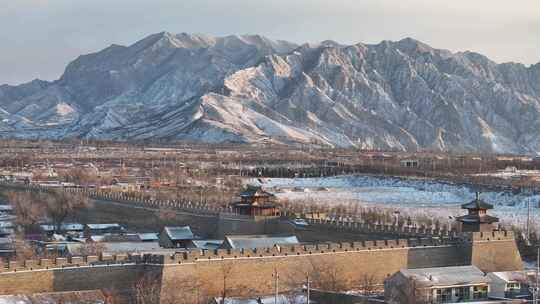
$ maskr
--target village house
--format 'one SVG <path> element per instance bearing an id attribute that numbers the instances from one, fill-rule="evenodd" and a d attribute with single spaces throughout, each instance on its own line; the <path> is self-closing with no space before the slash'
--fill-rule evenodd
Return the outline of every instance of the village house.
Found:
<path id="1" fill-rule="evenodd" d="M 159 241 L 159 233 L 139 233 L 138 235 L 139 239 L 143 242 L 155 242 Z"/>
<path id="2" fill-rule="evenodd" d="M 489 287 L 490 279 L 479 269 L 475 266 L 459 266 L 413 269 L 403 269 L 386 279 L 384 285 L 386 301 L 391 304 L 408 303 L 406 299 L 417 299 L 421 303 L 454 303 L 472 301 L 480 301 L 488 299 Z"/>
<path id="3" fill-rule="evenodd" d="M 160 254 L 158 253 L 166 254 L 175 253 L 161 248 L 158 242 L 139 242 L 102 242 L 98 243 L 97 247 L 104 254 L 112 255 L 115 254 L 124 254 L 135 253 L 144 254 L 148 253 L 155 254 Z M 83 255 L 86 245 L 83 243 L 68 243 L 67 246 L 69 254 L 74 255 Z"/>
<path id="4" fill-rule="evenodd" d="M 106 190 L 110 190 L 114 192 L 124 192 L 124 193 L 137 191 L 138 189 L 137 185 L 134 183 L 118 182 L 114 182 L 114 180 L 112 185 L 104 186 L 102 186 L 101 189 Z"/>
<path id="5" fill-rule="evenodd" d="M 75 235 L 78 235 L 84 232 L 84 226 L 83 224 L 73 223 L 65 223 L 60 225 L 60 229 L 59 233 Z M 50 224 L 43 224 L 39 226 L 43 232 L 44 233 L 48 236 L 53 236 L 51 235 L 55 233 L 56 228 L 54 225 Z"/>
<path id="6" fill-rule="evenodd" d="M 282 236 L 260 235 L 235 235 L 233 236 L 226 236 L 224 241 L 220 248 L 225 249 L 246 249 L 269 248 L 281 245 L 298 245 L 299 243 L 297 237 L 293 235 L 289 236 Z"/>
<path id="7" fill-rule="evenodd" d="M 222 240 L 213 240 L 210 239 L 206 240 L 191 240 L 191 244 L 187 246 L 190 248 L 198 249 L 203 250 L 215 250 L 220 248 L 224 241 Z"/>
<path id="8" fill-rule="evenodd" d="M 32 181 L 33 177 L 33 174 L 30 172 L 21 171 L 17 172 L 13 172 L 11 176 L 13 182 L 20 183 L 28 184 Z"/>
<path id="9" fill-rule="evenodd" d="M 528 299 L 532 296 L 529 287 L 536 281 L 533 273 L 530 274 L 525 271 L 507 271 L 505 272 L 496 272 L 488 273 L 488 277 L 491 281 L 489 295 L 491 297 L 518 299 Z"/>
<path id="10" fill-rule="evenodd" d="M 189 226 L 182 226 L 180 227 L 165 227 L 159 236 L 159 243 L 161 247 L 168 248 L 186 248 L 190 245 L 192 240 L 195 238 Z"/>
<path id="11" fill-rule="evenodd" d="M 121 224 L 114 223 L 110 223 L 108 224 L 87 224 L 85 228 L 85 235 L 90 236 L 96 235 L 111 234 L 120 234 L 125 232 L 125 228 L 120 225 Z"/>
<path id="12" fill-rule="evenodd" d="M 93 235 L 88 237 L 87 242 L 107 242 L 111 243 L 124 242 L 142 242 L 138 234 L 102 234 L 100 235 Z"/>
<path id="13" fill-rule="evenodd" d="M 0 203 L 0 237 L 6 237 L 14 234 L 14 226 L 12 221 L 17 217 L 13 214 L 13 207 L 10 205 L 1 205 Z"/>
<path id="14" fill-rule="evenodd" d="M 419 166 L 419 161 L 416 159 L 402 159 L 404 160 L 400 160 L 400 166 L 403 168 L 418 168 Z"/>
<path id="15" fill-rule="evenodd" d="M 15 255 L 15 242 L 13 238 L 11 237 L 0 237 L 0 257 L 5 258 L 5 257 L 9 257 Z"/>

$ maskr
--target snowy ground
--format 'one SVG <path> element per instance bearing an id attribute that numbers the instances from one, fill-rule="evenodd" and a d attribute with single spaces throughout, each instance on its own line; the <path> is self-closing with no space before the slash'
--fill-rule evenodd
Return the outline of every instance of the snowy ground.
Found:
<path id="1" fill-rule="evenodd" d="M 489 173 L 475 174 L 475 176 L 483 176 L 496 177 L 504 179 L 509 179 L 525 177 L 530 178 L 536 179 L 540 179 L 540 170 L 518 170 L 514 168 L 511 167 L 507 168 L 507 169 Z"/>
<path id="2" fill-rule="evenodd" d="M 340 176 L 336 177 L 314 178 L 271 178 L 250 180 L 249 183 L 260 184 L 260 180 L 265 188 L 280 198 L 335 204 L 336 203 L 358 203 L 364 206 L 374 206 L 399 209 L 410 211 L 415 210 L 445 218 L 450 215 L 454 216 L 464 214 L 459 205 L 474 200 L 475 194 L 474 190 L 462 185 L 457 185 L 434 181 L 426 181 L 419 179 L 404 179 L 387 177 L 359 176 Z M 499 217 L 506 223 L 521 224 L 526 223 L 527 201 L 531 202 L 531 220 L 540 219 L 540 207 L 539 209 L 540 195 L 533 195 L 513 194 L 509 192 L 483 192 L 479 197 L 495 206 L 491 213 Z"/>

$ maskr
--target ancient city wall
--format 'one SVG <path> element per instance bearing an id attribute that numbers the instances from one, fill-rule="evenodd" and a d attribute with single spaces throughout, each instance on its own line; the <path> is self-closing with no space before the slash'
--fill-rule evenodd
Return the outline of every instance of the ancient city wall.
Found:
<path id="1" fill-rule="evenodd" d="M 485 272 L 518 270 L 523 269 L 523 265 L 522 258 L 519 252 L 513 233 L 510 232 L 504 233 L 477 232 L 469 235 L 469 244 L 473 245 L 470 246 L 471 264 L 475 265 Z"/>
<path id="2" fill-rule="evenodd" d="M 353 221 L 310 219 L 312 227 L 346 233 L 399 238 L 390 240 L 329 243 L 277 247 L 253 250 L 227 250 L 182 252 L 171 255 L 138 255 L 94 256 L 21 261 L 13 261 L 0 265 L 0 294 L 32 293 L 45 292 L 101 289 L 130 290 L 144 275 L 151 274 L 156 283 L 161 285 L 161 299 L 164 304 L 171 297 L 183 299 L 185 303 L 194 303 L 196 298 L 208 296 L 219 296 L 225 288 L 228 296 L 268 294 L 274 291 L 274 272 L 279 274 L 281 290 L 297 288 L 303 285 L 306 275 L 336 281 L 340 288 L 351 289 L 360 289 L 365 278 L 372 276 L 375 284 L 382 284 L 385 278 L 403 268 L 439 267 L 472 264 L 487 272 L 523 269 L 522 262 L 512 232 L 470 233 L 462 234 L 423 227 L 404 227 L 359 223 Z M 286 231 L 292 227 L 282 227 L 280 221 L 269 221 L 257 222 L 252 219 L 233 214 L 228 209 L 187 202 L 145 200 L 120 194 L 101 193 L 79 189 L 70 191 L 83 192 L 93 198 L 148 208 L 170 208 L 177 211 L 210 216 L 219 219 L 215 229 L 220 236 L 232 231 L 243 231 L 247 233 L 266 233 L 270 231 Z"/>
<path id="3" fill-rule="evenodd" d="M 159 274 L 155 277 L 160 278 L 162 268 L 144 264 L 142 256 L 131 256 L 123 255 L 109 256 L 105 255 L 100 257 L 94 256 L 50 259 L 32 260 L 22 262 L 12 261 L 0 266 L 0 294 L 36 293 L 45 292 L 101 289 L 123 291 L 131 288 L 144 274 L 149 272 Z"/>
<path id="4" fill-rule="evenodd" d="M 156 200 L 145 198 L 141 195 L 131 195 L 126 193 L 99 191 L 80 188 L 58 188 L 42 187 L 38 185 L 28 185 L 0 182 L 0 187 L 7 189 L 17 190 L 48 191 L 59 189 L 67 192 L 80 193 L 84 194 L 96 200 L 109 201 L 128 205 L 158 209 L 163 208 L 168 208 L 176 211 L 208 216 L 210 215 L 230 220 L 246 221 L 254 218 L 249 216 L 245 216 L 233 213 L 231 208 L 222 206 L 217 206 L 200 202 L 181 201 L 171 200 Z M 389 225 L 382 225 L 356 222 L 352 220 L 330 220 L 311 218 L 306 220 L 312 225 L 329 229 L 367 233 L 386 233 L 394 235 L 401 235 L 409 237 L 424 236 L 448 236 L 456 233 L 441 229 L 435 229 L 427 227 L 412 227 Z M 282 214 L 285 216 L 289 213 L 285 209 Z"/>
<path id="5" fill-rule="evenodd" d="M 180 256 L 179 255 L 164 258 L 163 281 L 163 293 L 170 292 L 175 284 L 197 280 L 205 283 L 201 289 L 202 294 L 218 295 L 223 291 L 224 275 L 230 293 L 237 295 L 249 295 L 270 293 L 274 290 L 273 272 L 277 271 L 282 281 L 281 290 L 299 288 L 305 279 L 306 273 L 313 277 L 334 274 L 338 279 L 338 284 L 346 288 L 360 288 L 363 280 L 373 275 L 374 283 L 381 285 L 384 279 L 402 268 L 415 267 L 428 267 L 454 265 L 466 265 L 469 261 L 459 254 L 454 244 L 446 244 L 430 239 L 408 241 L 403 239 L 396 240 L 322 244 L 314 246 L 290 246 L 256 251 L 250 250 L 239 251 L 235 250 L 229 251 L 223 250 L 210 254 L 194 252 Z"/>
<path id="6" fill-rule="evenodd" d="M 470 233 L 455 239 L 430 238 L 319 244 L 315 245 L 277 247 L 261 250 L 218 250 L 214 252 L 192 252 L 161 257 L 160 263 L 164 264 L 162 279 L 162 290 L 166 297 L 178 282 L 205 282 L 197 287 L 199 294 L 219 295 L 223 289 L 224 279 L 229 294 L 240 295 L 248 295 L 272 293 L 274 286 L 273 274 L 277 270 L 282 281 L 281 289 L 301 287 L 307 273 L 313 276 L 335 273 L 345 288 L 360 288 L 364 278 L 373 275 L 376 283 L 381 284 L 386 277 L 403 268 L 441 267 L 473 264 L 486 271 L 522 270 L 522 263 L 514 239 L 513 232 L 504 232 Z M 484 260 L 483 255 L 488 255 L 490 259 Z"/>
<path id="7" fill-rule="evenodd" d="M 341 220 L 309 219 L 307 220 L 312 227 L 328 229 L 337 231 L 368 234 L 385 234 L 394 236 L 405 237 L 457 237 L 457 231 L 450 231 L 443 229 L 435 229 L 421 226 L 419 227 L 414 226 L 410 227 L 406 226 L 388 225 L 365 223 Z"/>
<path id="8" fill-rule="evenodd" d="M 273 292 L 272 273 L 278 271 L 283 290 L 300 287 L 307 272 L 312 276 L 333 274 L 345 288 L 358 288 L 365 277 L 373 275 L 376 283 L 381 284 L 385 278 L 402 268 L 436 267 L 473 264 L 485 271 L 500 271 L 522 269 L 521 259 L 512 232 L 501 231 L 489 233 L 470 233 L 458 235 L 405 239 L 315 244 L 276 247 L 253 250 L 226 250 L 181 252 L 171 255 L 138 255 L 94 256 L 6 262 L 0 266 L 0 294 L 99 289 L 128 289 L 146 273 L 156 273 L 162 285 L 162 298 L 168 297 L 171 291 L 180 292 L 191 290 L 190 295 L 219 295 L 223 289 L 224 278 L 229 295 L 248 295 Z M 355 229 L 354 224 L 345 223 L 341 229 Z"/>
<path id="9" fill-rule="evenodd" d="M 147 199 L 142 196 L 130 195 L 124 193 L 99 191 L 80 188 L 67 188 L 63 191 L 81 193 L 97 200 L 108 201 L 134 207 L 141 207 L 158 210 L 164 208 L 196 216 L 205 217 L 210 224 L 200 228 L 198 232 L 214 238 L 222 238 L 228 234 L 255 234 L 290 233 L 294 232 L 294 227 L 277 220 L 256 219 L 252 217 L 233 213 L 232 209 L 199 202 L 167 200 L 167 201 Z M 313 228 L 339 232 L 370 234 L 377 236 L 388 236 L 394 238 L 425 237 L 455 237 L 456 232 L 426 227 L 413 227 L 390 225 L 382 225 L 358 222 L 351 220 L 329 220 L 312 218 L 307 220 Z M 7 189 L 39 191 L 50 191 L 54 188 L 41 187 L 37 185 L 28 185 L 8 183 L 0 183 L 0 187 Z M 286 209 L 282 215 L 287 216 Z"/>

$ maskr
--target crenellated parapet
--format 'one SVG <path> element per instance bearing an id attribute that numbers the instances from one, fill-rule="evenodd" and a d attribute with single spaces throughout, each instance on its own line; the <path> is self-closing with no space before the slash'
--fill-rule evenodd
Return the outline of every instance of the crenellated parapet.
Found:
<path id="1" fill-rule="evenodd" d="M 312 225 L 345 232 L 368 234 L 384 234 L 407 237 L 416 237 L 420 236 L 429 237 L 454 237 L 458 234 L 454 231 L 449 231 L 441 228 L 437 229 L 426 227 L 388 225 L 356 222 L 352 221 L 340 220 L 314 219 L 308 219 L 307 221 Z"/>
<path id="2" fill-rule="evenodd" d="M 274 246 L 269 248 L 245 249 L 188 250 L 168 255 L 158 254 L 126 254 L 74 257 L 18 261 L 8 261 L 0 264 L 0 272 L 30 271 L 35 270 L 101 266 L 114 266 L 130 264 L 153 265 L 162 265 L 194 263 L 204 261 L 212 261 L 242 259 L 255 259 L 275 257 L 302 256 L 360 252 L 365 251 L 394 250 L 429 247 L 439 247 L 460 244 L 464 242 L 469 243 L 508 240 L 514 240 L 514 233 L 510 231 L 494 231 L 492 232 L 477 232 L 457 234 L 452 236 L 444 236 L 394 239 L 386 240 L 372 240 L 348 242 L 331 242 L 295 245 Z"/>
<path id="3" fill-rule="evenodd" d="M 460 238 L 465 241 L 470 242 L 496 241 L 515 241 L 515 235 L 513 231 L 500 230 L 502 231 L 480 232 L 465 232 L 459 235 Z"/>
<path id="4" fill-rule="evenodd" d="M 405 238 L 348 242 L 332 242 L 278 246 L 254 249 L 229 249 L 180 251 L 170 254 L 153 254 L 109 255 L 18 261 L 8 261 L 0 266 L 0 294 L 36 293 L 46 291 L 96 289 L 102 289 L 121 284 L 127 290 L 147 274 L 158 275 L 164 291 L 177 288 L 179 283 L 197 277 L 202 283 L 201 287 L 205 294 L 218 295 L 222 287 L 216 279 L 216 275 L 224 271 L 230 271 L 230 286 L 239 291 L 249 288 L 263 294 L 272 292 L 272 284 L 264 284 L 272 279 L 272 275 L 277 269 L 282 276 L 297 276 L 300 268 L 315 272 L 320 265 L 332 265 L 338 269 L 350 288 L 358 285 L 358 278 L 371 274 L 380 285 L 387 276 L 404 268 L 442 267 L 456 265 L 474 265 L 487 272 L 513 270 L 520 269 L 521 260 L 515 242 L 505 241 L 512 239 L 513 233 L 500 231 L 492 233 L 472 233 L 460 235 L 456 238 L 446 237 L 433 237 Z"/>
<path id="5" fill-rule="evenodd" d="M 324 254 L 331 254 L 366 251 L 389 250 L 394 250 L 419 247 L 435 246 L 442 246 L 454 244 L 453 239 L 446 238 L 426 238 L 406 239 L 384 240 L 376 240 L 333 243 L 335 242 L 312 244 L 292 245 L 276 246 L 268 248 L 246 249 L 228 249 L 206 250 L 192 250 L 165 256 L 163 263 L 168 264 L 194 263 L 200 261 L 209 261 L 229 259 L 242 259 L 297 256 L 304 256 Z"/>
<path id="6" fill-rule="evenodd" d="M 7 261 L 0 263 L 0 272 L 6 272 L 29 271 L 38 270 L 57 269 L 70 268 L 99 266 L 134 264 L 140 264 L 144 262 L 140 255 L 116 254 L 118 255 L 83 256 L 65 257 L 60 257 L 48 259 L 24 260 L 25 261 L 15 260 Z"/>

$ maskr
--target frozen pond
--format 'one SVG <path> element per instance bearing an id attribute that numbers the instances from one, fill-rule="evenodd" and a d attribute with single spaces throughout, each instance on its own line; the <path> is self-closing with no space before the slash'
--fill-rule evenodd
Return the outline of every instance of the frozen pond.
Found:
<path id="1" fill-rule="evenodd" d="M 460 205 L 474 199 L 476 194 L 474 189 L 464 186 L 429 180 L 366 176 L 337 176 L 339 177 L 316 178 L 275 178 L 253 179 L 249 183 L 262 184 L 268 190 L 274 193 L 280 198 L 332 204 L 347 203 L 357 203 L 367 206 L 376 206 L 400 209 L 414 209 L 443 216 L 463 214 Z M 540 195 L 532 195 L 516 194 L 502 191 L 500 192 L 482 192 L 480 198 L 495 206 L 491 213 L 507 222 L 522 224 L 526 221 L 527 207 L 527 200 L 531 205 L 531 214 L 534 222 L 540 215 L 539 203 Z"/>

